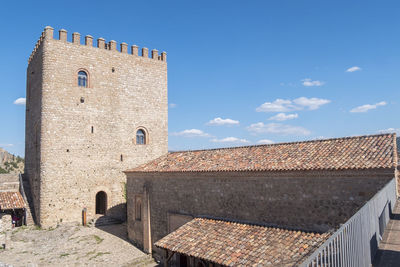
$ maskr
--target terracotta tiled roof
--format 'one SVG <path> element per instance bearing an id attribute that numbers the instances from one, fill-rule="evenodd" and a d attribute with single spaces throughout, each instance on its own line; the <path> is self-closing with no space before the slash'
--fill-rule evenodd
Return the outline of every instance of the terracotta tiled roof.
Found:
<path id="1" fill-rule="evenodd" d="M 220 264 L 228 266 L 294 266 L 301 262 L 317 248 L 329 237 L 329 233 L 320 234 L 274 228 L 216 220 L 200 218 L 196 218 L 181 227 L 155 243 L 157 247 Z"/>
<path id="2" fill-rule="evenodd" d="M 332 139 L 265 145 L 192 151 L 176 152 L 169 153 L 149 163 L 127 171 L 125 172 L 183 172 L 190 171 L 194 172 L 205 171 L 271 171 L 294 170 L 323 170 L 388 168 L 392 168 L 396 167 L 395 134 L 382 134 L 378 135 L 338 138 Z"/>
<path id="3" fill-rule="evenodd" d="M 20 193 L 18 192 L 0 192 L 0 210 L 19 209 L 21 209 L 25 207 L 25 203 Z"/>

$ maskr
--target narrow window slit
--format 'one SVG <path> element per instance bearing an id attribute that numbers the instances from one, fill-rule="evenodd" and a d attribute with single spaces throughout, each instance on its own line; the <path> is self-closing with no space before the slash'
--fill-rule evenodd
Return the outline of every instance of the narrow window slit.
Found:
<path id="1" fill-rule="evenodd" d="M 142 207 L 141 203 L 142 201 L 140 196 L 135 196 L 135 218 L 137 221 L 141 221 L 141 217 Z"/>

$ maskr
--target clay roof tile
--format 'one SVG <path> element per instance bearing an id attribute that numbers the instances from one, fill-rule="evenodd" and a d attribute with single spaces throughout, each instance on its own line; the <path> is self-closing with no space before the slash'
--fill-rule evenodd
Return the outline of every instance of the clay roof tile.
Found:
<path id="1" fill-rule="evenodd" d="M 191 151 L 172 152 L 146 164 L 125 172 L 202 172 L 225 171 L 283 171 L 306 170 L 372 169 L 385 168 L 393 168 L 397 166 L 395 152 L 395 134 L 382 134 L 378 135 L 349 137 L 331 139 L 263 145 Z"/>
<path id="2" fill-rule="evenodd" d="M 22 209 L 25 207 L 25 203 L 20 193 L 18 192 L 0 192 L 0 210 L 20 209 Z"/>
<path id="3" fill-rule="evenodd" d="M 317 234 L 298 231 L 285 230 L 277 228 L 258 226 L 249 224 L 233 223 L 227 221 L 201 218 L 195 218 L 160 240 L 155 243 L 157 247 L 162 248 L 182 254 L 229 266 L 249 266 L 250 263 L 265 266 L 274 266 L 278 262 L 292 266 L 296 265 L 301 262 L 328 239 L 331 233 Z"/>

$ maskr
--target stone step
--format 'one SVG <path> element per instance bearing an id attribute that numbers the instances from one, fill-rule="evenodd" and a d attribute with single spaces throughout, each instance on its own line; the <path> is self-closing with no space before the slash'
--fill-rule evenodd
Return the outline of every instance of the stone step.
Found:
<path id="1" fill-rule="evenodd" d="M 101 226 L 117 224 L 121 224 L 122 222 L 120 220 L 113 218 L 109 216 L 101 216 L 97 218 L 92 220 L 91 223 L 93 225 L 97 227 L 97 226 Z"/>

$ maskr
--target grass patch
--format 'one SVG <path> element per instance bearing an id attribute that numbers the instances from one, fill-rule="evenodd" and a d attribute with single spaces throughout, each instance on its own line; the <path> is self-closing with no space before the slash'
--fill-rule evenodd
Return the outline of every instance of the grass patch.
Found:
<path id="1" fill-rule="evenodd" d="M 68 253 L 64 253 L 60 255 L 60 258 L 65 257 L 71 255 Z"/>
<path id="2" fill-rule="evenodd" d="M 29 228 L 27 227 L 29 226 L 24 225 L 19 227 L 14 228 L 12 232 L 13 234 L 24 230 Z"/>
<path id="3" fill-rule="evenodd" d="M 97 252 L 95 251 L 91 251 L 86 253 L 86 257 L 92 255 L 90 254 L 94 254 Z"/>
<path id="4" fill-rule="evenodd" d="M 78 237 L 80 236 L 77 236 L 73 237 L 69 237 L 68 240 L 69 241 L 76 239 L 80 238 Z M 79 242 L 78 241 L 78 243 L 79 243 Z"/>
<path id="5" fill-rule="evenodd" d="M 104 239 L 96 235 L 93 235 L 94 239 L 95 239 L 97 244 L 100 244 Z"/>
<path id="6" fill-rule="evenodd" d="M 91 260 L 103 255 L 110 254 L 112 253 L 109 252 L 99 252 L 95 255 L 93 256 L 88 260 Z"/>
<path id="7" fill-rule="evenodd" d="M 94 239 L 92 235 L 88 235 L 90 236 L 80 236 L 76 237 L 80 239 L 76 242 L 78 243 L 83 242 L 93 241 L 93 239 Z"/>

